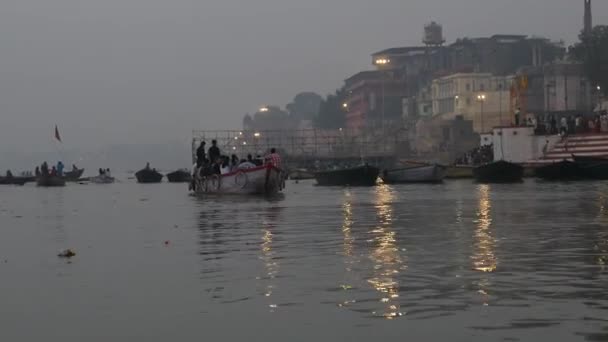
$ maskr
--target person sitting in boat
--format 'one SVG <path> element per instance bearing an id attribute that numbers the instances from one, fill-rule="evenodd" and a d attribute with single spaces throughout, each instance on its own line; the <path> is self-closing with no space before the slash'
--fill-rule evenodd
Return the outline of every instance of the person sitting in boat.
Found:
<path id="1" fill-rule="evenodd" d="M 147 162 L 145 168 L 145 170 L 150 170 L 151 168 L 150 169 L 150 164 L 151 163 Z"/>
<path id="2" fill-rule="evenodd" d="M 217 142 L 216 140 L 212 140 L 212 146 L 209 148 L 208 153 L 209 159 L 211 163 L 213 163 L 217 162 L 221 155 L 219 147 L 217 146 Z"/>
<path id="3" fill-rule="evenodd" d="M 52 176 L 57 176 L 57 170 L 55 166 L 52 166 L 52 168 L 50 174 Z"/>
<path id="4" fill-rule="evenodd" d="M 79 170 L 75 164 L 73 164 L 72 167 L 72 171 L 76 172 L 77 171 Z"/>
<path id="5" fill-rule="evenodd" d="M 232 154 L 231 159 L 231 166 L 230 164 L 231 169 L 237 169 L 237 168 L 240 162 L 237 156 L 238 155 Z"/>
<path id="6" fill-rule="evenodd" d="M 275 148 L 271 148 L 270 153 L 270 154 L 266 156 L 265 160 L 266 164 L 270 164 L 279 169 L 281 169 L 281 158 L 279 154 L 277 153 Z"/>
<path id="7" fill-rule="evenodd" d="M 7 170 L 6 174 L 6 178 L 13 178 L 13 174 L 12 174 L 11 170 Z"/>
<path id="8" fill-rule="evenodd" d="M 256 167 L 256 165 L 253 161 L 253 158 L 251 154 L 248 154 L 246 160 L 241 160 L 241 161 L 238 166 L 238 169 L 247 169 Z"/>
<path id="9" fill-rule="evenodd" d="M 37 166 L 35 169 L 35 176 L 38 177 L 39 177 L 41 173 L 40 171 L 40 167 Z"/>
<path id="10" fill-rule="evenodd" d="M 202 140 L 199 146 L 196 151 L 196 158 L 197 156 L 196 163 L 197 167 L 199 168 L 206 164 L 206 159 L 205 148 L 206 142 Z"/>
<path id="11" fill-rule="evenodd" d="M 111 177 L 111 172 L 109 168 L 108 167 L 105 171 L 105 174 L 107 177 Z"/>
<path id="12" fill-rule="evenodd" d="M 56 168 L 57 175 L 62 176 L 63 176 L 64 164 L 60 161 L 58 161 Z"/>
<path id="13" fill-rule="evenodd" d="M 99 174 L 99 176 L 103 176 L 105 172 L 104 171 L 102 168 L 99 168 L 98 172 Z"/>
<path id="14" fill-rule="evenodd" d="M 230 165 L 230 161 L 229 157 L 225 156 L 224 155 L 221 159 L 220 173 L 223 175 L 224 174 L 230 173 L 231 169 Z"/>

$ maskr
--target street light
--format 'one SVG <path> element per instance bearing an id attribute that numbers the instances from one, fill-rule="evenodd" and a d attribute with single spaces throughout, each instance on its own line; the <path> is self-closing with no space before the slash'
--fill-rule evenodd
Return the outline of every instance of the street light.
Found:
<path id="1" fill-rule="evenodd" d="M 343 103 L 342 106 L 343 108 L 347 109 L 348 107 L 348 103 Z"/>
<path id="2" fill-rule="evenodd" d="M 480 119 L 481 129 L 481 133 L 484 133 L 483 115 L 484 109 L 484 103 L 486 99 L 486 95 L 484 94 L 479 94 L 478 96 L 477 94 L 477 99 L 480 103 Z"/>
<path id="3" fill-rule="evenodd" d="M 258 138 L 259 137 L 262 135 L 258 132 L 255 132 L 254 135 L 254 137 Z"/>
<path id="4" fill-rule="evenodd" d="M 262 107 L 258 110 L 261 112 L 268 112 L 269 110 L 269 108 L 267 107 Z"/>

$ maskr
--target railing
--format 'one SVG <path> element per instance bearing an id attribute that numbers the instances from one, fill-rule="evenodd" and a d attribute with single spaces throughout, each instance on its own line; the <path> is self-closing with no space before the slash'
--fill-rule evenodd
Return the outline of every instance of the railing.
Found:
<path id="1" fill-rule="evenodd" d="M 258 131 L 244 130 L 193 131 L 193 155 L 201 141 L 206 141 L 208 148 L 212 140 L 216 140 L 223 154 L 229 155 L 234 154 L 242 158 L 248 154 L 257 155 L 262 155 L 268 152 L 271 148 L 275 148 L 285 155 L 292 157 L 330 158 L 349 158 L 387 156 L 396 154 L 397 149 L 407 141 L 407 134 L 399 129 L 390 128 L 384 134 L 378 130 L 369 130 L 365 132 L 354 130 L 341 129 L 335 130 L 306 129 L 300 130 L 262 130 Z"/>

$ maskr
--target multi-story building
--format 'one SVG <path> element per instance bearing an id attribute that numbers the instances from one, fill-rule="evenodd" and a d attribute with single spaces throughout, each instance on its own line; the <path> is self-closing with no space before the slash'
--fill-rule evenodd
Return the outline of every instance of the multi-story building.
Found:
<path id="1" fill-rule="evenodd" d="M 518 89 L 517 106 L 528 113 L 538 114 L 579 114 L 592 111 L 597 102 L 594 96 L 597 91 L 596 86 L 590 83 L 585 73 L 584 67 L 581 63 L 563 62 L 555 62 L 543 66 L 523 68 L 519 70 L 518 77 L 526 79 L 526 88 Z"/>
<path id="2" fill-rule="evenodd" d="M 372 71 L 364 71 L 356 74 L 345 80 L 345 84 L 344 88 L 347 94 L 344 107 L 347 111 L 346 118 L 346 128 L 353 130 L 359 130 L 365 128 L 375 128 L 382 127 L 401 120 L 402 110 L 402 100 L 406 90 L 404 82 L 396 76 L 394 71 L 390 70 L 376 70 Z"/>
<path id="3" fill-rule="evenodd" d="M 431 96 L 433 115 L 448 119 L 461 116 L 466 120 L 472 120 L 475 132 L 482 133 L 491 130 L 494 126 L 510 125 L 512 121 L 510 110 L 510 88 L 513 80 L 513 76 L 494 76 L 488 73 L 460 73 L 433 80 L 431 87 Z"/>

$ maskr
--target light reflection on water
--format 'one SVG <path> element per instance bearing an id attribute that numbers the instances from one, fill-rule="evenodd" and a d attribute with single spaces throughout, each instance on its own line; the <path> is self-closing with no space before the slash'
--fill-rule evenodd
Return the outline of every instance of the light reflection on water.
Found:
<path id="1" fill-rule="evenodd" d="M 608 340 L 608 271 L 608 183 L 548 183 L 527 181 L 516 185 L 477 185 L 464 180 L 437 185 L 378 186 L 371 188 L 316 188 L 309 183 L 289 184 L 286 196 L 269 199 L 232 198 L 197 198 L 185 196 L 183 189 L 167 185 L 144 187 L 122 185 L 95 188 L 95 196 L 90 195 L 91 188 L 72 186 L 55 193 L 27 187 L 18 191 L 1 187 L 0 212 L 0 293 L 6 294 L 0 307 L 0 341 L 29 340 L 69 341 L 73 330 L 80 336 L 105 336 L 96 340 L 133 336 L 150 341 L 187 340 L 200 336 L 237 340 L 248 338 L 271 341 L 304 340 L 331 340 L 367 341 L 398 336 L 410 340 L 506 341 L 549 340 Z M 55 259 L 56 249 L 75 247 L 78 254 L 71 265 Z M 180 327 L 170 331 L 162 326 Z"/>
<path id="2" fill-rule="evenodd" d="M 372 237 L 369 241 L 372 247 L 370 258 L 373 263 L 374 276 L 367 281 L 380 293 L 380 302 L 385 305 L 381 312 L 372 312 L 376 316 L 380 316 L 388 319 L 392 319 L 401 316 L 399 297 L 399 283 L 398 278 L 402 268 L 402 261 L 396 239 L 396 233 L 392 227 L 393 219 L 393 210 L 392 206 L 394 197 L 391 188 L 384 184 L 376 187 L 375 202 L 377 226 L 369 233 Z"/>

